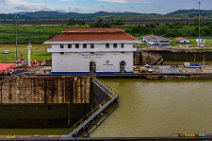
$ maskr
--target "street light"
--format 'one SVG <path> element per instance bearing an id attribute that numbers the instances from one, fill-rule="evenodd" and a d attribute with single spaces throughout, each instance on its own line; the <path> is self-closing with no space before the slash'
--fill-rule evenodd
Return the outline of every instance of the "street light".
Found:
<path id="1" fill-rule="evenodd" d="M 199 8 L 199 47 L 200 49 L 200 45 L 201 41 L 200 43 L 201 39 L 201 10 L 200 12 L 201 1 L 198 2 Z"/>
<path id="2" fill-rule="evenodd" d="M 27 47 L 28 53 L 28 67 L 32 66 L 31 65 L 31 54 L 32 44 L 30 42 Z"/>
<path id="3" fill-rule="evenodd" d="M 18 64 L 18 15 L 15 16 L 16 20 L 16 64 Z"/>

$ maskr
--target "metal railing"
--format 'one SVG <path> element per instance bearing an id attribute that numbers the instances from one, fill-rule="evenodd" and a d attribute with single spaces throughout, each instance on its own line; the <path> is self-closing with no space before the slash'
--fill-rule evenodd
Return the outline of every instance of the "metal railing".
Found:
<path id="1" fill-rule="evenodd" d="M 97 86 L 98 84 L 100 88 L 104 90 L 102 91 L 104 91 L 111 97 L 116 96 L 118 92 L 118 91 L 111 87 L 109 84 L 102 80 L 101 79 L 93 78 L 93 82 L 97 84 Z"/>
<path id="2" fill-rule="evenodd" d="M 72 138 L 83 129 L 90 123 L 99 115 L 106 109 L 114 102 L 118 99 L 118 96 L 115 89 L 112 89 L 109 85 L 104 82 L 97 79 L 98 78 L 93 77 L 92 80 L 93 84 L 94 83 L 100 88 L 108 95 L 108 99 L 105 100 L 97 106 L 91 111 L 83 118 L 78 121 L 75 125 L 71 127 L 71 132 L 67 135 L 60 136 L 63 138 Z"/>

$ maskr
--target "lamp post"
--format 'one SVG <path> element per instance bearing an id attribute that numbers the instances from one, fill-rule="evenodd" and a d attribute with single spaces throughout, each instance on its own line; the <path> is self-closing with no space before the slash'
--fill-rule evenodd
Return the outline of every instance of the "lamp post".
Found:
<path id="1" fill-rule="evenodd" d="M 31 54 L 32 44 L 30 42 L 27 47 L 28 51 L 28 67 L 31 67 Z"/>
<path id="2" fill-rule="evenodd" d="M 16 63 L 18 66 L 18 15 L 15 16 L 16 20 Z"/>
<path id="3" fill-rule="evenodd" d="M 199 47 L 200 49 L 201 37 L 201 10 L 200 12 L 201 1 L 198 2 L 199 8 Z"/>

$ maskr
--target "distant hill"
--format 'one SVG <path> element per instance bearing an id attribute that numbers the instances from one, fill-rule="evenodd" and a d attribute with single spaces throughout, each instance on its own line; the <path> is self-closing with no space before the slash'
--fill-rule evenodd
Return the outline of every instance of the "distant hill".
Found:
<path id="1" fill-rule="evenodd" d="M 179 10 L 164 15 L 155 13 L 148 14 L 146 13 L 124 12 L 108 12 L 102 11 L 94 13 L 83 13 L 69 12 L 67 13 L 55 11 L 44 11 L 30 12 L 26 12 L 7 14 L 0 14 L 0 20 L 7 19 L 15 19 L 15 16 L 18 15 L 20 19 L 81 19 L 79 20 L 88 19 L 105 19 L 124 20 L 136 20 L 148 18 L 194 18 L 198 17 L 199 13 L 198 15 L 199 11 L 197 10 Z M 212 10 L 201 10 L 201 14 L 202 18 L 212 18 Z"/>
<path id="2" fill-rule="evenodd" d="M 199 16 L 199 11 L 200 10 L 195 10 L 196 9 L 192 10 L 180 10 L 176 11 L 166 14 L 166 16 L 171 17 L 187 18 L 195 18 Z M 212 18 L 212 10 L 202 10 L 200 11 L 201 13 L 201 17 L 208 18 Z"/>
<path id="3" fill-rule="evenodd" d="M 17 14 L 0 14 L 0 20 L 3 19 L 15 19 Z M 22 15 L 18 14 L 18 17 L 21 19 L 32 19 L 32 18 L 25 15 Z"/>

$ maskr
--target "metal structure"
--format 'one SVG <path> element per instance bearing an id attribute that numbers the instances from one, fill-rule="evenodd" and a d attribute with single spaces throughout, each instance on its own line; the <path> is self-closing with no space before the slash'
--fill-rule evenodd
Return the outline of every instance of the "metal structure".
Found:
<path id="1" fill-rule="evenodd" d="M 200 45 L 201 41 L 201 11 L 200 10 L 201 2 L 200 1 L 198 2 L 199 8 L 199 45 L 198 43 L 199 47 L 200 48 L 201 43 Z"/>
<path id="2" fill-rule="evenodd" d="M 118 100 L 119 96 L 117 95 L 115 90 L 111 88 L 108 88 L 110 87 L 99 80 L 97 78 L 93 77 L 92 80 L 93 85 L 96 85 L 101 92 L 107 95 L 108 98 L 105 100 L 104 100 L 96 107 L 89 113 L 88 113 L 86 117 L 82 119 L 78 122 L 72 127 L 72 131 L 67 135 L 61 136 L 62 138 L 66 138 L 81 137 L 85 137 L 85 135 L 83 132 L 86 132 L 87 134 L 86 136 L 90 136 L 89 135 L 94 129 L 90 128 L 91 130 L 89 131 L 89 126 L 91 126 L 93 122 L 97 119 L 97 121 L 99 121 L 103 120 L 102 121 L 107 117 L 103 116 L 107 109 L 111 107 L 113 107 L 113 109 L 111 112 L 116 108 L 118 107 Z M 101 122 L 99 122 L 96 127 L 93 128 L 95 128 L 99 125 L 98 124 L 101 124 Z M 81 135 L 80 133 L 81 131 Z"/>
<path id="3" fill-rule="evenodd" d="M 18 15 L 16 15 L 15 19 L 16 17 L 16 64 L 18 64 Z"/>
<path id="4" fill-rule="evenodd" d="M 28 51 L 28 67 L 32 66 L 31 65 L 31 56 L 32 44 L 30 42 L 27 47 Z"/>

